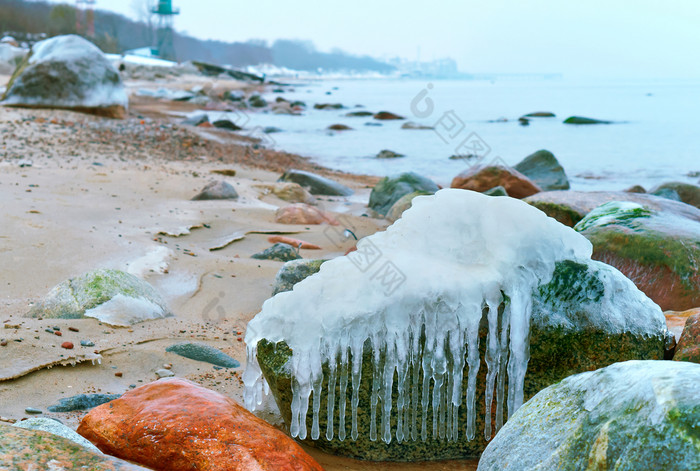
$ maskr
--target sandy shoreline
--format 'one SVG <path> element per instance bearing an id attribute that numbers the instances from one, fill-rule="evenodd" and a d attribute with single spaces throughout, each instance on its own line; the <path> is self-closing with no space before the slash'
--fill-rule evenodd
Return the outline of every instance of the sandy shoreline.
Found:
<path id="1" fill-rule="evenodd" d="M 3 261 L 3 280 L 0 290 L 0 318 L 4 323 L 0 336 L 9 343 L 0 349 L 0 417 L 17 420 L 27 417 L 25 407 L 35 407 L 75 428 L 84 412 L 50 413 L 45 409 L 63 397 L 94 392 L 118 394 L 156 379 L 154 372 L 170 362 L 175 373 L 242 402 L 241 375 L 245 361 L 244 328 L 270 294 L 273 282 L 282 262 L 250 259 L 251 255 L 270 246 L 267 232 L 286 233 L 321 246 L 322 250 L 301 250 L 303 258 L 330 258 L 344 254 L 353 243 L 337 245 L 325 235 L 326 225 L 286 225 L 273 222 L 276 208 L 289 204 L 255 186 L 276 181 L 284 170 L 295 167 L 328 176 L 355 189 L 353 197 L 320 197 L 318 207 L 343 217 L 356 227 L 359 238 L 385 228 L 389 222 L 362 216 L 375 177 L 339 173 L 325 169 L 300 156 L 256 147 L 249 139 L 227 131 L 178 126 L 174 117 L 192 111 L 192 105 L 133 96 L 128 119 L 117 121 L 67 111 L 3 108 L 0 117 L 0 202 L 0 251 Z M 175 317 L 142 323 L 129 328 L 113 328 L 90 319 L 68 320 L 39 320 L 24 317 L 31 306 L 62 280 L 100 267 L 126 269 L 141 275 L 165 294 Z M 182 340 L 197 340 L 218 348 L 243 363 L 239 369 L 221 369 L 165 352 L 167 346 Z M 308 450 L 327 469 L 475 469 L 475 462 L 380 464 L 333 457 L 312 449 Z M 232 184 L 240 195 L 237 201 L 189 201 L 207 182 L 220 178 Z M 215 252 L 210 250 L 237 235 L 244 237 Z M 234 178 L 212 174 L 212 170 L 236 170 Z M 68 340 L 77 346 L 69 351 L 59 346 Z M 92 340 L 95 347 L 79 347 L 80 340 Z M 267 419 L 280 425 L 279 417 L 267 411 Z M 176 234 L 194 226 L 188 233 L 177 237 L 158 233 Z M 61 337 L 45 331 L 59 326 Z M 228 81 L 225 86 L 240 87 L 240 83 Z M 178 87 L 193 85 L 185 80 Z M 145 84 L 129 83 L 131 88 Z"/>

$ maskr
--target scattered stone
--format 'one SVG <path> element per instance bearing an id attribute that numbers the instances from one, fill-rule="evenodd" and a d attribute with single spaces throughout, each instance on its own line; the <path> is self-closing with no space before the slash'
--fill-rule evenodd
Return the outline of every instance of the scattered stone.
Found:
<path id="1" fill-rule="evenodd" d="M 123 377 L 123 372 L 115 372 L 114 375 L 115 377 L 119 377 L 119 378 Z"/>
<path id="2" fill-rule="evenodd" d="M 352 130 L 353 128 L 344 124 L 333 124 L 328 127 L 329 130 L 340 131 Z"/>
<path id="3" fill-rule="evenodd" d="M 502 186 L 496 186 L 482 193 L 489 196 L 508 196 L 506 189 Z"/>
<path id="4" fill-rule="evenodd" d="M 404 154 L 397 153 L 391 150 L 386 149 L 381 151 L 376 155 L 376 158 L 383 159 L 399 158 L 404 157 Z"/>
<path id="5" fill-rule="evenodd" d="M 25 413 L 30 414 L 42 414 L 43 412 L 43 411 L 37 408 L 32 407 L 28 407 L 26 408 L 25 409 Z"/>
<path id="6" fill-rule="evenodd" d="M 90 42 L 77 35 L 66 35 L 53 37 L 34 44 L 30 53 L 18 67 L 8 85 L 2 103 L 6 105 L 37 108 L 64 108 L 117 118 L 125 117 L 128 104 L 128 98 L 118 72 L 97 47 Z"/>
<path id="7" fill-rule="evenodd" d="M 212 173 L 229 177 L 234 177 L 237 173 L 235 169 L 216 169 L 211 171 L 211 173 Z"/>
<path id="8" fill-rule="evenodd" d="M 266 192 L 270 192 L 282 200 L 293 203 L 316 204 L 316 199 L 307 190 L 297 183 L 289 182 L 276 182 L 273 184 L 259 184 L 254 186 L 257 188 L 261 188 Z"/>
<path id="9" fill-rule="evenodd" d="M 389 112 L 385 111 L 381 111 L 373 115 L 373 118 L 377 120 L 404 120 L 405 118 L 399 115 Z"/>
<path id="10" fill-rule="evenodd" d="M 700 223 L 668 212 L 660 212 L 638 203 L 616 201 L 603 204 L 586 215 L 574 228 L 593 243 L 593 258 L 613 266 L 627 276 L 648 296 L 664 310 L 682 311 L 700 305 L 700 238 Z"/>
<path id="11" fill-rule="evenodd" d="M 198 361 L 205 362 L 215 365 L 227 368 L 237 368 L 241 364 L 236 360 L 218 349 L 203 343 L 193 342 L 184 342 L 172 345 L 166 348 L 166 352 L 174 353 L 183 357 Z"/>
<path id="12" fill-rule="evenodd" d="M 79 329 L 74 327 L 68 327 L 68 330 L 72 332 L 79 332 Z"/>
<path id="13" fill-rule="evenodd" d="M 272 126 L 268 126 L 262 129 L 265 134 L 279 133 L 284 131 L 280 128 Z"/>
<path id="14" fill-rule="evenodd" d="M 183 125 L 198 126 L 204 123 L 210 122 L 206 113 L 199 113 L 201 114 L 196 114 L 189 117 L 185 119 L 182 123 Z"/>
<path id="15" fill-rule="evenodd" d="M 400 218 L 406 210 L 412 206 L 413 199 L 418 196 L 427 195 L 433 194 L 431 192 L 421 191 L 415 191 L 405 195 L 400 198 L 391 206 L 386 215 L 386 219 L 392 222 L 394 222 Z"/>
<path id="16" fill-rule="evenodd" d="M 281 292 L 290 291 L 296 283 L 319 271 L 321 266 L 326 260 L 322 259 L 299 259 L 286 262 L 276 275 L 272 293 L 273 296 Z"/>
<path id="17" fill-rule="evenodd" d="M 243 101 L 245 97 L 245 93 L 243 91 L 239 90 L 227 90 L 223 93 L 222 98 L 225 100 L 234 102 L 238 102 Z"/>
<path id="18" fill-rule="evenodd" d="M 175 373 L 168 369 L 159 369 L 155 371 L 156 377 L 157 375 L 159 379 L 161 378 L 174 377 Z"/>
<path id="19" fill-rule="evenodd" d="M 292 182 L 297 183 L 303 187 L 307 188 L 311 194 L 318 195 L 341 196 L 350 196 L 355 192 L 346 186 L 324 177 L 308 172 L 300 170 L 290 169 L 281 176 L 278 181 L 283 182 Z"/>
<path id="20" fill-rule="evenodd" d="M 363 124 L 365 125 L 363 126 L 376 127 L 380 127 L 384 125 L 382 123 L 372 122 L 367 122 Z"/>
<path id="21" fill-rule="evenodd" d="M 5 469 L 40 470 L 56 470 L 127 471 L 148 471 L 144 468 L 125 462 L 103 454 L 94 452 L 69 439 L 41 430 L 28 430 L 18 426 L 0 424 L 0 448 L 3 464 L 11 466 Z"/>
<path id="22" fill-rule="evenodd" d="M 337 110 L 342 109 L 344 108 L 342 104 L 338 103 L 333 104 L 327 103 L 318 103 L 314 105 L 314 109 L 321 110 Z"/>
<path id="23" fill-rule="evenodd" d="M 74 344 L 72 342 L 66 341 L 68 342 L 63 342 L 61 345 L 62 348 L 67 349 L 72 349 L 74 348 Z"/>
<path id="24" fill-rule="evenodd" d="M 320 224 L 327 223 L 331 225 L 338 225 L 338 222 L 330 215 L 319 209 L 303 203 L 296 203 L 279 208 L 276 212 L 275 217 L 275 222 L 282 224 Z"/>
<path id="25" fill-rule="evenodd" d="M 601 124 L 613 124 L 613 121 L 608 121 L 576 116 L 572 116 L 562 121 L 566 124 L 582 125 Z"/>
<path id="26" fill-rule="evenodd" d="M 6 339 L 2 339 L 0 342 L 0 346 L 4 347 L 8 345 L 8 341 Z"/>
<path id="27" fill-rule="evenodd" d="M 401 129 L 410 130 L 433 130 L 434 128 L 435 127 L 424 125 L 422 125 L 414 122 L 408 121 L 404 123 L 403 123 L 401 127 Z"/>
<path id="28" fill-rule="evenodd" d="M 563 168 L 552 153 L 546 150 L 540 150 L 530 155 L 514 166 L 514 169 L 528 177 L 538 186 L 544 191 L 557 190 L 566 190 L 570 188 L 569 181 Z"/>
<path id="29" fill-rule="evenodd" d="M 232 121 L 228 119 L 221 119 L 217 120 L 212 123 L 214 127 L 222 129 L 226 129 L 232 131 L 237 131 L 242 129 L 242 128 Z"/>
<path id="30" fill-rule="evenodd" d="M 528 119 L 524 117 L 520 117 L 519 119 L 518 117 L 518 123 L 522 126 L 529 126 L 530 123 Z"/>
<path id="31" fill-rule="evenodd" d="M 514 169 L 499 165 L 494 165 L 486 166 L 476 165 L 459 174 L 452 180 L 451 187 L 481 192 L 486 191 L 497 186 L 503 186 L 506 190 L 509 196 L 520 199 L 530 196 L 541 191 L 540 187 L 526 176 Z"/>
<path id="32" fill-rule="evenodd" d="M 696 363 L 700 363 L 700 310 L 696 309 L 696 313 L 689 317 L 687 319 L 680 338 L 676 347 L 673 360 L 678 361 L 684 361 Z"/>
<path id="33" fill-rule="evenodd" d="M 556 117 L 555 113 L 549 112 L 544 111 L 546 112 L 539 111 L 541 112 L 533 112 L 523 115 L 523 117 L 528 118 L 540 118 L 538 117 L 545 118 L 549 118 Z"/>
<path id="34" fill-rule="evenodd" d="M 285 262 L 302 258 L 296 249 L 289 244 L 281 243 L 277 243 L 272 246 L 259 253 L 254 254 L 251 258 L 263 260 L 273 260 Z"/>
<path id="35" fill-rule="evenodd" d="M 194 469 L 216 471 L 279 470 L 322 471 L 322 467 L 288 436 L 255 416 L 230 398 L 182 379 L 167 379 L 145 385 L 125 393 L 122 397 L 109 405 L 96 408 L 81 420 L 78 432 L 109 454 L 156 469 L 163 469 L 166 463 L 168 471 L 189 471 Z"/>
<path id="36" fill-rule="evenodd" d="M 391 207 L 400 199 L 404 196 L 416 192 L 422 192 L 432 194 L 438 190 L 437 184 L 429 179 L 412 172 L 402 173 L 402 174 L 390 177 L 386 177 L 379 181 L 371 191 L 368 207 L 385 217 Z"/>
<path id="37" fill-rule="evenodd" d="M 39 430 L 68 439 L 89 450 L 96 453 L 101 454 L 100 450 L 87 440 L 71 429 L 54 419 L 42 417 L 41 418 L 37 417 L 15 423 L 13 427 L 19 427 L 28 430 Z"/>
<path id="38" fill-rule="evenodd" d="M 238 194 L 232 185 L 222 180 L 209 182 L 201 191 L 201 192 L 191 199 L 194 201 L 203 200 L 234 200 L 238 198 Z"/>
<path id="39" fill-rule="evenodd" d="M 634 186 L 628 188 L 624 190 L 624 192 L 629 193 L 639 193 L 641 194 L 646 193 L 646 189 L 643 186 L 639 185 L 632 185 Z"/>
<path id="40" fill-rule="evenodd" d="M 92 317 L 110 325 L 127 326 L 147 320 L 172 316 L 162 298 L 150 284 L 126 272 L 110 269 L 99 269 L 62 282 L 53 288 L 42 301 L 38 302 L 28 313 L 29 317 L 73 319 Z"/>
<path id="41" fill-rule="evenodd" d="M 254 95 L 250 97 L 248 101 L 251 107 L 256 108 L 263 108 L 267 106 L 268 105 L 267 101 L 260 96 L 258 95 Z"/>
<path id="42" fill-rule="evenodd" d="M 367 111 L 352 111 L 354 112 L 350 112 L 345 115 L 347 117 L 366 117 L 373 116 L 374 113 Z"/>
<path id="43" fill-rule="evenodd" d="M 121 396 L 118 394 L 82 394 L 60 399 L 56 405 L 47 407 L 50 412 L 69 412 L 79 410 L 86 410 L 91 409 L 97 406 L 114 400 Z"/>
<path id="44" fill-rule="evenodd" d="M 487 447 L 479 461 L 478 471 L 511 471 L 528 469 L 549 470 L 589 470 L 628 469 L 680 470 L 700 469 L 697 436 L 698 412 L 700 408 L 700 398 L 697 387 L 700 382 L 700 365 L 680 362 L 646 361 L 627 361 L 594 371 L 571 376 L 541 392 L 523 406 L 512 416 Z"/>
<path id="45" fill-rule="evenodd" d="M 91 347 L 95 346 L 95 343 L 93 341 L 89 340 L 81 340 L 80 343 L 81 346 L 86 347 Z"/>
<path id="46" fill-rule="evenodd" d="M 651 189 L 648 193 L 658 196 L 686 203 L 700 209 L 700 187 L 692 184 L 679 182 L 668 182 Z"/>

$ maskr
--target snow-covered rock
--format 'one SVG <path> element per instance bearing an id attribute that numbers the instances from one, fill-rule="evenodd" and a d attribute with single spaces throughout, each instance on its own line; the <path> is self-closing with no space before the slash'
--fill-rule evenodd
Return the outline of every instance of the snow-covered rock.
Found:
<path id="1" fill-rule="evenodd" d="M 624 359 L 662 359 L 667 332 L 661 310 L 616 269 L 590 259 L 592 245 L 579 234 L 523 202 L 510 198 L 495 198 L 465 190 L 447 189 L 430 196 L 420 196 L 392 227 L 359 241 L 356 252 L 325 262 L 317 273 L 265 302 L 261 311 L 247 326 L 246 406 L 256 408 L 269 385 L 293 436 L 311 439 L 330 452 L 376 460 L 420 460 L 477 456 L 508 415 L 539 390 L 574 373 L 599 368 Z"/>
<path id="2" fill-rule="evenodd" d="M 54 37 L 35 44 L 28 57 L 16 70 L 8 86 L 2 103 L 6 105 L 29 107 L 73 109 L 113 117 L 124 117 L 128 104 L 128 98 L 118 72 L 97 47 L 88 41 L 76 35 L 67 35 Z"/>
<path id="3" fill-rule="evenodd" d="M 0 75 L 11 75 L 22 61 L 28 52 L 27 50 L 16 46 L 6 42 L 0 42 Z"/>
<path id="4" fill-rule="evenodd" d="M 478 471 L 538 470 L 542 471 L 607 470 L 636 470 L 640 469 L 674 471 L 700 469 L 700 446 L 698 442 L 698 425 L 700 421 L 700 365 L 684 362 L 644 361 L 629 361 L 615 364 L 599 370 L 572 376 L 542 391 L 529 401 L 511 418 L 485 450 L 479 462 Z"/>

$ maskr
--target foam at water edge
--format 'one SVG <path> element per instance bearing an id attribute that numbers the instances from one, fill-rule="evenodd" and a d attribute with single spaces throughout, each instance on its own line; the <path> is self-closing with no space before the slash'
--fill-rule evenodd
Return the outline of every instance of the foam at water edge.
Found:
<path id="1" fill-rule="evenodd" d="M 486 309 L 489 329 L 486 341 L 487 386 L 486 439 L 491 435 L 490 397 L 496 396 L 496 429 L 502 425 L 506 407 L 510 417 L 523 402 L 523 383 L 529 357 L 529 328 L 534 288 L 550 280 L 557 260 L 589 260 L 593 248 L 584 237 L 522 201 L 509 198 L 495 198 L 464 190 L 445 189 L 435 195 L 416 198 L 400 220 L 386 230 L 359 241 L 358 252 L 323 263 L 320 272 L 297 284 L 291 292 L 281 293 L 265 302 L 261 311 L 248 325 L 246 336 L 248 363 L 244 376 L 246 407 L 252 410 L 261 404 L 267 387 L 257 362 L 256 345 L 263 338 L 271 342 L 285 341 L 293 352 L 291 363 L 293 397 L 291 435 L 305 439 L 310 425 L 311 439 L 319 438 L 320 395 L 327 394 L 329 418 L 338 406 L 338 423 L 328 419 L 324 437 L 345 440 L 347 394 L 350 396 L 351 439 L 358 438 L 357 414 L 364 342 L 369 339 L 373 353 L 369 436 L 373 440 L 426 440 L 429 436 L 451 440 L 475 438 L 476 380 L 479 367 L 478 332 L 482 314 Z M 387 296 L 385 279 L 378 275 L 385 264 L 392 264 L 406 279 Z M 330 369 L 328 391 L 322 391 L 324 363 L 338 366 Z M 464 401 L 468 419 L 465 430 L 459 430 L 458 415 Z M 398 421 L 392 432 L 390 419 L 392 411 L 397 412 Z M 461 390 L 466 363 L 467 368 L 467 391 Z M 397 401 L 391 397 L 396 372 Z M 312 411 L 312 424 L 305 423 L 309 406 Z M 335 382 L 339 382 L 340 397 L 335 398 Z M 427 409 L 432 408 L 432 420 L 429 424 Z M 508 395 L 504 397 L 507 373 Z"/>

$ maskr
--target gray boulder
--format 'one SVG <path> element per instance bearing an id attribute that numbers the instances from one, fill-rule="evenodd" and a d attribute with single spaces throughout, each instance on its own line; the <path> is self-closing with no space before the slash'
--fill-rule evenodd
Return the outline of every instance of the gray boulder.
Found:
<path id="1" fill-rule="evenodd" d="M 299 259 L 286 262 L 276 275 L 272 294 L 273 296 L 281 292 L 290 291 L 296 283 L 319 271 L 321 266 L 326 260 L 320 259 Z"/>
<path id="2" fill-rule="evenodd" d="M 499 432 L 481 456 L 477 471 L 539 470 L 543 471 L 608 470 L 649 470 L 682 471 L 700 468 L 700 446 L 698 442 L 698 424 L 700 420 L 700 396 L 697 391 L 700 380 L 700 365 L 684 362 L 642 361 L 627 361 L 594 371 L 577 374 L 543 390 L 518 410 Z"/>
<path id="3" fill-rule="evenodd" d="M 341 196 L 350 196 L 355 192 L 346 186 L 324 177 L 306 171 L 291 169 L 283 174 L 278 180 L 282 182 L 292 182 L 297 183 L 303 187 L 307 188 L 311 194 L 318 195 Z"/>
<path id="4" fill-rule="evenodd" d="M 439 189 L 436 183 L 429 179 L 412 172 L 408 172 L 390 177 L 386 177 L 379 181 L 372 190 L 368 204 L 369 208 L 384 216 L 388 213 L 393 204 L 406 195 L 417 191 L 432 194 Z"/>
<path id="5" fill-rule="evenodd" d="M 51 412 L 69 412 L 79 410 L 86 410 L 91 409 L 105 403 L 110 402 L 120 397 L 120 394 L 101 394 L 96 393 L 92 394 L 82 394 L 60 399 L 57 405 L 49 406 L 47 409 Z"/>
<path id="6" fill-rule="evenodd" d="M 213 181 L 206 185 L 199 194 L 192 198 L 193 201 L 202 200 L 235 200 L 239 196 L 234 187 L 230 184 L 224 181 Z"/>
<path id="7" fill-rule="evenodd" d="M 236 368 L 241 365 L 238 361 L 221 351 L 209 345 L 197 342 L 184 342 L 172 345 L 166 348 L 166 352 L 171 352 L 186 358 L 211 364 L 227 368 Z"/>
<path id="8" fill-rule="evenodd" d="M 658 196 L 686 203 L 700 209 L 700 187 L 693 184 L 678 182 L 667 182 L 651 189 L 648 193 Z"/>
<path id="9" fill-rule="evenodd" d="M 537 184 L 543 191 L 558 190 L 566 190 L 570 188 L 569 181 L 563 168 L 552 153 L 546 150 L 539 150 L 524 159 L 513 168 L 525 175 Z"/>
<path id="10" fill-rule="evenodd" d="M 50 108 L 64 108 L 111 117 L 121 118 L 125 116 L 128 105 L 128 98 L 118 72 L 97 47 L 88 41 L 76 35 L 68 35 L 55 37 L 36 43 L 25 60 L 19 65 L 9 83 L 2 104 L 23 107 Z"/>

